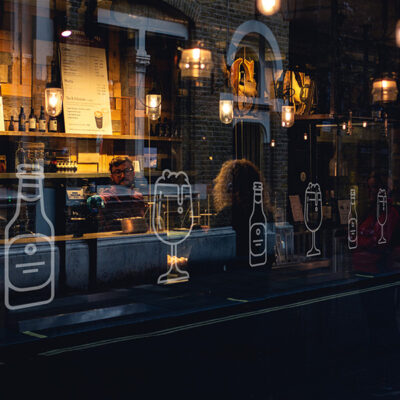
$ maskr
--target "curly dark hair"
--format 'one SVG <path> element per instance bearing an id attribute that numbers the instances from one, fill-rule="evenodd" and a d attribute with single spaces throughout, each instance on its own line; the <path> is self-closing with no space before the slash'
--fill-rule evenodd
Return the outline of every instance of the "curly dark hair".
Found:
<path id="1" fill-rule="evenodd" d="M 262 182 L 264 190 L 263 193 L 263 200 L 265 209 L 271 213 L 273 212 L 270 202 L 268 188 L 260 171 L 253 163 L 245 159 L 238 160 L 229 160 L 224 163 L 221 168 L 218 175 L 214 180 L 213 199 L 214 207 L 218 213 L 223 209 L 235 205 L 241 205 L 249 208 L 253 201 L 253 183 L 257 181 Z"/>
<path id="2" fill-rule="evenodd" d="M 110 172 L 112 172 L 112 168 L 115 167 L 117 167 L 122 164 L 126 162 L 130 163 L 132 166 L 133 168 L 133 163 L 131 159 L 127 157 L 114 157 L 109 164 L 109 168 Z"/>

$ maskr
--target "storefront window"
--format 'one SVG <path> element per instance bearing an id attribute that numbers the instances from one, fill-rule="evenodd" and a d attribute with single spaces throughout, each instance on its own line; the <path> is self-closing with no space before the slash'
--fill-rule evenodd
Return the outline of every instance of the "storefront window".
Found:
<path id="1" fill-rule="evenodd" d="M 399 153 L 398 134 L 398 53 L 395 41 L 395 2 L 390 1 L 382 12 L 380 2 L 290 2 L 278 12 L 263 14 L 254 1 L 235 2 L 177 1 L 21 1 L 1 1 L 0 32 L 0 231 L 3 248 L 4 280 L 1 290 L 7 315 L 19 319 L 15 312 L 35 310 L 38 316 L 64 312 L 62 306 L 81 294 L 112 293 L 117 288 L 186 286 L 187 292 L 197 293 L 199 282 L 236 282 L 258 280 L 259 272 L 265 273 L 265 297 L 289 287 L 302 291 L 318 283 L 395 273 L 400 265 Z M 272 290 L 269 283 L 280 281 Z"/>

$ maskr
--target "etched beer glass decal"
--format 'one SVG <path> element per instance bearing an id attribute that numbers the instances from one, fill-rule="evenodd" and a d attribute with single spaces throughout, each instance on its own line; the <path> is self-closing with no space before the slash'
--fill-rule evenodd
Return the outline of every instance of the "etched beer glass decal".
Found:
<path id="1" fill-rule="evenodd" d="M 177 253 L 177 245 L 181 243 L 188 238 L 191 233 L 194 224 L 193 214 L 192 191 L 188 176 L 185 172 L 172 172 L 169 170 L 164 170 L 161 177 L 156 180 L 154 191 L 154 198 L 152 214 L 152 227 L 159 240 L 170 246 L 171 253 L 168 258 L 168 270 L 158 278 L 158 284 L 175 283 L 189 280 L 189 273 L 181 268 L 187 259 L 178 258 Z"/>
<path id="2" fill-rule="evenodd" d="M 377 195 L 377 221 L 381 228 L 381 236 L 379 240 L 378 239 L 378 244 L 383 244 L 387 243 L 387 241 L 384 236 L 384 225 L 386 224 L 388 215 L 387 200 L 387 193 L 385 189 L 379 189 L 379 191 Z"/>
<path id="3" fill-rule="evenodd" d="M 263 208 L 263 186 L 261 182 L 253 182 L 253 209 L 249 221 L 249 263 L 251 267 L 261 266 L 266 264 L 267 260 L 267 220 Z"/>
<path id="4" fill-rule="evenodd" d="M 355 189 L 350 189 L 350 208 L 348 216 L 348 247 L 351 251 L 351 249 L 356 249 L 358 245 L 358 220 L 356 206 L 356 194 Z"/>
<path id="5" fill-rule="evenodd" d="M 13 310 L 21 309 L 50 303 L 54 299 L 55 291 L 55 265 L 54 228 L 52 223 L 48 218 L 45 212 L 43 190 L 43 168 L 38 164 L 20 164 L 17 169 L 18 185 L 17 201 L 15 213 L 5 228 L 5 304 L 8 309 Z M 42 220 L 37 232 L 30 228 L 27 208 L 35 207 L 36 213 L 35 218 Z"/>
<path id="6" fill-rule="evenodd" d="M 320 187 L 318 183 L 314 184 L 310 182 L 307 187 L 305 192 L 304 209 L 304 218 L 305 224 L 307 228 L 312 234 L 312 245 L 311 249 L 306 253 L 307 257 L 317 256 L 321 255 L 321 251 L 316 247 L 315 235 L 321 226 L 323 217 L 322 210 L 322 196 Z"/>

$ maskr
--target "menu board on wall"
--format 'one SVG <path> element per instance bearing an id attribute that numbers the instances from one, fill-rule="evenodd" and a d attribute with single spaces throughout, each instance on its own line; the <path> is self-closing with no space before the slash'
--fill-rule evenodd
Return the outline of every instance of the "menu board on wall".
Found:
<path id="1" fill-rule="evenodd" d="M 65 131 L 69 133 L 96 134 L 112 134 L 111 116 L 107 73 L 107 69 L 105 49 L 72 44 L 60 43 L 61 55 L 61 70 L 64 95 L 63 105 L 65 125 Z"/>

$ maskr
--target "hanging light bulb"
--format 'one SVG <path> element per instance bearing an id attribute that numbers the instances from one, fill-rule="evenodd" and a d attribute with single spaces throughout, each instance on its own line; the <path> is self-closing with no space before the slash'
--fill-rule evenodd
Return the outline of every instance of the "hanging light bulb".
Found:
<path id="1" fill-rule="evenodd" d="M 186 49 L 182 51 L 181 59 L 179 63 L 179 67 L 181 71 L 182 78 L 209 78 L 213 67 L 212 56 L 211 51 L 203 48 L 197 48 Z"/>
<path id="2" fill-rule="evenodd" d="M 55 61 L 52 61 L 51 70 L 51 82 L 46 85 L 45 94 L 45 102 L 46 112 L 49 116 L 54 117 L 58 116 L 61 113 L 62 109 L 63 95 L 63 91 L 57 78 L 58 74 L 57 71 L 57 67 Z"/>
<path id="3" fill-rule="evenodd" d="M 159 94 L 149 94 L 147 95 L 146 96 L 146 113 L 149 119 L 154 121 L 161 117 L 161 95 Z"/>
<path id="4" fill-rule="evenodd" d="M 362 128 L 367 128 L 368 124 L 367 125 L 367 121 L 363 121 L 362 126 L 364 127 Z"/>
<path id="5" fill-rule="evenodd" d="M 380 102 L 384 103 L 393 102 L 397 100 L 398 90 L 396 80 L 390 77 L 383 78 L 379 78 L 374 80 L 372 86 L 372 93 L 373 103 L 377 103 Z"/>
<path id="6" fill-rule="evenodd" d="M 294 125 L 295 114 L 294 107 L 295 106 L 282 106 L 282 127 L 288 128 Z"/>
<path id="7" fill-rule="evenodd" d="M 341 127 L 342 129 L 342 130 L 346 131 L 347 130 L 347 126 L 346 122 L 343 122 Z"/>
<path id="8" fill-rule="evenodd" d="M 305 132 L 303 138 L 304 136 L 304 141 L 307 141 L 308 140 L 308 136 L 307 132 Z"/>
<path id="9" fill-rule="evenodd" d="M 271 147 L 275 147 L 275 141 L 276 140 L 272 139 L 270 145 Z"/>
<path id="10" fill-rule="evenodd" d="M 257 7 L 260 13 L 264 15 L 269 16 L 274 14 L 279 11 L 280 7 L 281 0 L 257 0 Z"/>
<path id="11" fill-rule="evenodd" d="M 233 95 L 230 93 L 220 93 L 219 108 L 219 115 L 221 122 L 225 124 L 229 124 L 232 122 L 233 118 Z"/>

